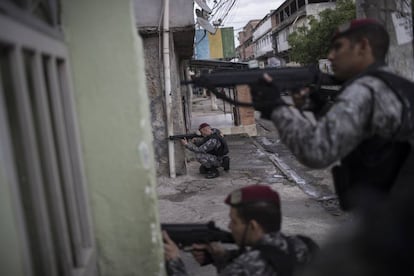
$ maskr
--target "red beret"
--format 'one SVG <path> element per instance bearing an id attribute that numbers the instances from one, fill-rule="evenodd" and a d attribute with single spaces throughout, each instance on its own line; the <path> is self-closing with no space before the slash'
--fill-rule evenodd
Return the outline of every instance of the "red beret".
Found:
<path id="1" fill-rule="evenodd" d="M 205 127 L 210 126 L 210 125 L 206 123 L 202 123 L 199 127 L 199 131 L 200 130 Z"/>
<path id="2" fill-rule="evenodd" d="M 362 18 L 360 19 L 354 19 L 350 21 L 339 26 L 335 32 L 332 38 L 332 41 L 338 38 L 362 27 L 372 25 L 380 26 L 384 27 L 383 26 L 378 20 L 371 18 Z"/>
<path id="3" fill-rule="evenodd" d="M 234 206 L 248 203 L 257 202 L 271 202 L 275 204 L 280 208 L 280 199 L 279 194 L 268 186 L 264 185 L 253 185 L 247 186 L 236 190 L 229 194 L 226 198 L 224 202 L 229 205 Z"/>

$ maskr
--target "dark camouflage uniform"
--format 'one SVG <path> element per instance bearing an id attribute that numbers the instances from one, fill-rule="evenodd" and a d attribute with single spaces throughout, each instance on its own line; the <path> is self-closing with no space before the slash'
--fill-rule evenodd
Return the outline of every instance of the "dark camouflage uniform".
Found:
<path id="1" fill-rule="evenodd" d="M 215 258 L 214 264 L 218 271 L 218 275 L 223 276 L 237 275 L 254 276 L 276 276 L 277 274 L 273 268 L 262 256 L 259 250 L 251 249 L 246 251 L 237 257 L 231 260 L 230 256 L 234 256 L 235 250 L 228 250 L 226 256 L 219 259 Z M 258 245 L 267 245 L 275 248 L 275 252 L 279 252 L 282 251 L 288 253 L 288 244 L 287 240 L 290 239 L 292 254 L 296 259 L 297 263 L 302 264 L 306 263 L 311 259 L 311 254 L 309 249 L 302 239 L 295 236 L 288 237 L 279 232 L 266 234 L 258 243 Z M 184 265 L 181 259 L 167 261 L 168 276 L 178 276 L 189 275 L 186 270 Z"/>
<path id="2" fill-rule="evenodd" d="M 214 149 L 218 149 L 221 145 L 221 141 L 213 136 L 201 145 L 200 143 L 205 138 L 199 138 L 193 143 L 189 142 L 185 147 L 189 150 L 195 153 L 196 160 L 203 166 L 208 169 L 212 167 L 220 167 L 222 162 L 222 156 L 218 156 L 211 154 L 207 153 Z M 215 133 L 220 134 L 220 130 L 212 128 L 214 134 Z"/>
<path id="3" fill-rule="evenodd" d="M 272 120 L 279 131 L 282 140 L 302 163 L 312 168 L 324 168 L 347 155 L 364 140 L 375 135 L 386 138 L 391 138 L 397 131 L 401 123 L 402 104 L 397 97 L 383 81 L 371 76 L 365 76 L 356 80 L 342 91 L 328 112 L 314 123 L 298 113 L 296 109 L 288 107 L 279 107 L 272 112 Z M 381 69 L 389 71 L 385 66 Z"/>

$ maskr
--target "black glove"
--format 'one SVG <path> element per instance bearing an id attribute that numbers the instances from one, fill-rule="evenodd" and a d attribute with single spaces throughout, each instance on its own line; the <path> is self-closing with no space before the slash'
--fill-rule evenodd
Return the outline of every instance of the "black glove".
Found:
<path id="1" fill-rule="evenodd" d="M 250 85 L 253 104 L 254 109 L 261 112 L 261 118 L 270 120 L 271 115 L 273 110 L 277 107 L 282 105 L 286 105 L 286 104 L 281 97 L 281 94 L 279 89 L 275 83 L 269 79 L 263 76 L 254 84 Z"/>

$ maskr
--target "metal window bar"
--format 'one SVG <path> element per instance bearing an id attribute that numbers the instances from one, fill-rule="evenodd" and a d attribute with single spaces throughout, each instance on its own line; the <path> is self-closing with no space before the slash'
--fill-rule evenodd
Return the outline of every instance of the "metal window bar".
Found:
<path id="1" fill-rule="evenodd" d="M 26 165 L 29 193 L 22 201 L 29 197 L 35 219 L 28 222 L 25 216 L 26 232 L 35 232 L 35 236 L 27 234 L 23 239 L 35 237 L 35 241 L 29 240 L 28 245 L 35 243 L 37 248 L 27 253 L 28 262 L 27 269 L 37 275 L 96 275 L 96 260 L 83 169 L 83 161 L 81 157 L 80 142 L 68 67 L 66 46 L 60 41 L 30 28 L 12 19 L 0 14 L 0 44 L 11 45 L 10 66 L 16 98 L 14 101 L 18 115 L 21 132 L 15 133 L 16 143 L 24 145 L 23 150 L 14 149 L 22 153 L 15 158 L 23 157 Z M 18 175 L 18 169 L 15 164 L 15 170 Z M 32 88 L 31 94 L 28 87 Z M 21 205 L 27 204 L 21 201 Z M 28 224 L 33 221 L 33 225 Z"/>
<path id="2" fill-rule="evenodd" d="M 12 148 L 13 148 L 12 138 L 10 134 L 11 130 L 9 122 L 9 117 L 7 113 L 7 108 L 5 96 L 5 85 L 3 81 L 3 67 L 7 61 L 5 59 L 9 58 L 2 55 L 0 58 L 0 159 L 4 161 L 2 165 L 7 176 L 9 187 L 11 191 L 11 198 L 13 209 L 16 210 L 16 218 L 18 234 L 21 238 L 22 250 L 24 262 L 24 266 L 23 270 L 25 275 L 32 276 L 33 269 L 32 264 L 29 260 L 31 260 L 28 237 L 25 233 L 25 229 L 27 229 L 26 222 L 23 216 L 23 212 L 22 199 L 19 185 L 18 174 L 15 164 L 16 164 Z M 0 45 L 0 50 L 4 50 L 4 45 Z"/>
<path id="3" fill-rule="evenodd" d="M 13 86 L 17 104 L 17 115 L 21 133 L 23 155 L 27 178 L 25 188 L 29 189 L 30 197 L 31 213 L 26 212 L 26 219 L 32 214 L 34 225 L 30 225 L 27 231 L 34 232 L 32 243 L 32 249 L 36 248 L 38 254 L 32 254 L 32 258 L 37 258 L 37 267 L 36 271 L 45 275 L 56 275 L 57 271 L 54 248 L 52 243 L 51 224 L 48 215 L 45 197 L 44 182 L 39 161 L 39 155 L 33 120 L 33 114 L 28 91 L 28 83 L 24 64 L 23 49 L 19 46 L 14 46 L 10 53 L 10 64 L 12 75 Z"/>
<path id="4" fill-rule="evenodd" d="M 61 176 L 59 172 L 58 159 L 56 151 L 56 143 L 52 126 L 50 105 L 47 93 L 44 65 L 43 60 L 51 57 L 42 57 L 41 53 L 35 52 L 31 61 L 31 72 L 33 76 L 33 85 L 35 97 L 34 97 L 39 130 L 43 138 L 40 141 L 43 153 L 42 162 L 45 178 L 45 183 L 48 194 L 48 199 L 51 208 L 49 208 L 50 214 L 54 223 L 52 226 L 54 230 L 54 235 L 59 242 L 56 243 L 58 257 L 62 275 L 68 275 L 74 264 L 70 262 L 72 254 L 66 212 L 64 205 Z"/>
<path id="5" fill-rule="evenodd" d="M 74 185 L 74 174 L 72 164 L 70 157 L 71 154 L 68 147 L 69 139 L 64 119 L 60 87 L 58 77 L 56 61 L 54 59 L 50 59 L 46 64 L 46 69 L 49 87 L 51 106 L 52 107 L 54 131 L 56 135 L 58 158 L 62 175 L 64 201 L 66 205 L 67 216 L 68 216 L 72 250 L 73 252 L 73 261 L 75 266 L 78 267 L 83 265 L 81 254 L 81 232 L 79 222 L 79 216 L 75 190 Z"/>
<path id="6" fill-rule="evenodd" d="M 62 97 L 65 126 L 67 127 L 68 143 L 69 150 L 71 154 L 70 156 L 74 173 L 75 192 L 78 206 L 89 206 L 89 201 L 87 195 L 85 175 L 84 168 L 85 168 L 82 156 L 78 119 L 76 115 L 75 101 L 73 91 L 71 84 L 71 77 L 68 63 L 64 59 L 59 59 L 57 62 L 58 75 L 60 83 L 61 97 Z M 94 246 L 94 241 L 92 237 L 91 216 L 87 208 L 78 208 L 82 234 L 81 237 L 83 247 L 89 247 Z"/>

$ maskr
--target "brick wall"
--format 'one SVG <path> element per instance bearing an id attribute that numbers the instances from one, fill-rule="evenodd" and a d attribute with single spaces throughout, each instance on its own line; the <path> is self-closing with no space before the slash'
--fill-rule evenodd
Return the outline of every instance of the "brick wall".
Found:
<path id="1" fill-rule="evenodd" d="M 255 124 L 254 111 L 254 109 L 250 107 L 241 107 L 239 108 L 240 118 L 240 124 L 244 126 L 251 125 Z M 251 102 L 250 88 L 246 85 L 239 85 L 241 86 L 237 86 L 237 100 L 241 102 Z"/>

